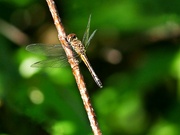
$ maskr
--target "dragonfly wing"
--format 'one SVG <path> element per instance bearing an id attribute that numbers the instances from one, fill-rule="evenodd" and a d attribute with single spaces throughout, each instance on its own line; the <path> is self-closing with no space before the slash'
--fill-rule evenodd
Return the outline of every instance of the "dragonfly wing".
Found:
<path id="1" fill-rule="evenodd" d="M 26 47 L 26 50 L 33 53 L 47 56 L 58 56 L 65 55 L 65 54 L 63 50 L 61 45 L 49 45 L 41 44 L 37 43 L 39 44 L 31 44 Z"/>
<path id="2" fill-rule="evenodd" d="M 87 49 L 89 45 L 91 40 L 95 34 L 97 30 L 94 30 L 90 37 L 88 39 L 87 43 L 85 45 L 86 50 Z"/>
<path id="3" fill-rule="evenodd" d="M 57 57 L 50 57 L 45 60 L 40 61 L 35 63 L 30 66 L 32 67 L 41 68 L 50 67 L 55 68 L 59 68 L 67 66 L 68 64 L 67 58 Z"/>
<path id="4" fill-rule="evenodd" d="M 82 41 L 82 42 L 86 47 L 86 43 L 88 42 L 89 33 L 90 27 L 91 16 L 90 14 L 89 18 L 86 30 L 85 31 Z"/>
<path id="5" fill-rule="evenodd" d="M 95 34 L 97 30 L 93 31 L 93 32 L 90 36 L 89 38 L 90 23 L 91 19 L 91 15 L 90 14 L 89 18 L 86 30 L 85 31 L 82 41 L 82 42 L 85 46 L 86 50 L 87 49 L 89 45 L 91 40 Z"/>

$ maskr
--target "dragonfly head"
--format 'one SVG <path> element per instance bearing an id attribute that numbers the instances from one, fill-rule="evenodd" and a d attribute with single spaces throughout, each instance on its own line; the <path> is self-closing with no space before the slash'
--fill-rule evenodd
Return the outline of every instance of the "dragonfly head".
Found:
<path id="1" fill-rule="evenodd" d="M 77 38 L 76 34 L 72 33 L 73 34 L 69 34 L 67 37 L 67 41 L 69 42 L 72 42 L 73 40 L 77 40 Z"/>

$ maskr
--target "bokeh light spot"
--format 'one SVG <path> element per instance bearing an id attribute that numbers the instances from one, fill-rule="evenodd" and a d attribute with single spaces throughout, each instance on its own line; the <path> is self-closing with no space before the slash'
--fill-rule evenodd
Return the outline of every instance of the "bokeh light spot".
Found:
<path id="1" fill-rule="evenodd" d="M 30 95 L 30 100 L 35 104 L 39 104 L 43 103 L 44 99 L 44 95 L 43 94 L 39 89 L 35 88 L 34 87 L 31 91 L 29 97 Z"/>
<path id="2" fill-rule="evenodd" d="M 62 122 L 57 122 L 53 125 L 52 130 L 53 134 L 52 132 L 52 135 L 73 135 L 75 132 L 76 127 L 75 126 L 72 122 L 68 121 L 60 121 Z"/>
<path id="3" fill-rule="evenodd" d="M 36 58 L 28 58 L 30 59 L 25 59 L 21 64 L 19 67 L 19 71 L 22 77 L 23 76 L 25 78 L 29 78 L 41 69 L 37 68 L 32 68 L 31 65 L 36 62 L 40 60 Z"/>
<path id="4" fill-rule="evenodd" d="M 104 54 L 104 56 L 106 60 L 107 61 L 112 64 L 116 64 L 120 63 L 120 62 L 122 59 L 122 54 L 120 53 L 121 52 L 115 49 L 108 49 L 104 51 L 105 56 Z"/>

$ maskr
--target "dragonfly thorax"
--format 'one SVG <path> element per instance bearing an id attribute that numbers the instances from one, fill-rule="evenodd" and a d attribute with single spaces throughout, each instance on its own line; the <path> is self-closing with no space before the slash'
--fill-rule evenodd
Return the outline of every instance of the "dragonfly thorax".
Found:
<path id="1" fill-rule="evenodd" d="M 85 52 L 85 48 L 81 41 L 79 40 L 78 39 L 74 33 L 71 34 L 70 33 L 67 37 L 67 40 L 77 54 L 82 55 L 84 55 L 86 51 Z"/>

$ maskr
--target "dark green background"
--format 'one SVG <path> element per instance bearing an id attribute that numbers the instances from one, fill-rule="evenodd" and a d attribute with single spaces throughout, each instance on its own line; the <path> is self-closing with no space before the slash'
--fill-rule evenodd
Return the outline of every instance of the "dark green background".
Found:
<path id="1" fill-rule="evenodd" d="M 58 10 L 67 34 L 73 32 L 81 39 L 86 27 L 89 15 L 92 14 L 91 27 L 91 32 L 97 28 L 97 32 L 88 49 L 87 54 L 95 71 L 103 83 L 103 88 L 99 89 L 85 66 L 82 62 L 80 65 L 98 120 L 100 126 L 104 135 L 180 135 L 180 42 L 180 0 L 171 1 L 165 0 L 114 0 L 110 1 L 100 0 L 80 0 L 76 1 L 70 0 L 56 0 Z M 30 65 L 43 58 L 25 51 L 25 46 L 32 43 L 59 44 L 57 33 L 52 18 L 45 0 L 0 0 L 0 135 L 92 135 L 92 133 L 86 113 L 73 76 L 70 67 L 58 69 L 36 69 L 30 68 Z"/>

